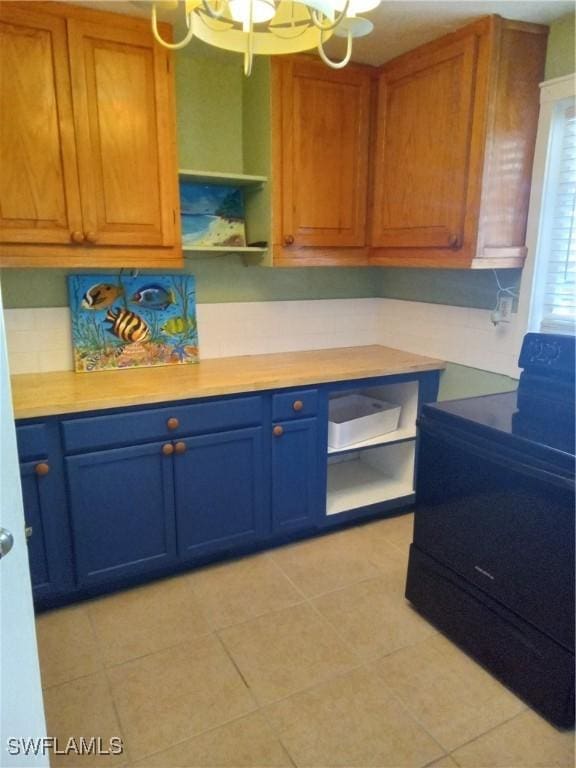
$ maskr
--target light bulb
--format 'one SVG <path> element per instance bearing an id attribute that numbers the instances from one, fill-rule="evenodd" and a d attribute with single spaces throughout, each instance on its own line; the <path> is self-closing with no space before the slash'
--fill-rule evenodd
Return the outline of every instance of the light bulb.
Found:
<path id="1" fill-rule="evenodd" d="M 250 11 L 252 5 L 252 22 L 256 24 L 268 21 L 274 17 L 275 13 L 274 3 L 263 0 L 229 0 L 228 4 L 231 17 L 235 22 L 240 22 L 244 25 L 248 24 L 250 20 Z"/>

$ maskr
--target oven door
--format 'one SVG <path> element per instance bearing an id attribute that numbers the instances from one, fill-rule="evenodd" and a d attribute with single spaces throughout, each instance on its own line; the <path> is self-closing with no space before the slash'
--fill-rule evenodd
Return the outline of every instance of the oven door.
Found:
<path id="1" fill-rule="evenodd" d="M 458 420 L 458 426 L 446 425 L 423 413 L 420 426 L 417 502 L 414 532 L 414 546 L 449 568 L 569 649 L 574 648 L 574 480 L 564 472 L 493 440 L 486 439 L 466 429 L 466 421 Z"/>

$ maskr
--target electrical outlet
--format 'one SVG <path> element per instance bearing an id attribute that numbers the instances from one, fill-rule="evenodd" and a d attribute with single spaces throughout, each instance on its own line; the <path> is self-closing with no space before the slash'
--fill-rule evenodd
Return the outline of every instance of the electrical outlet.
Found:
<path id="1" fill-rule="evenodd" d="M 499 321 L 502 322 L 509 323 L 511 320 L 512 311 L 513 307 L 513 297 L 510 295 L 502 295 L 499 299 L 497 309 L 499 313 Z"/>

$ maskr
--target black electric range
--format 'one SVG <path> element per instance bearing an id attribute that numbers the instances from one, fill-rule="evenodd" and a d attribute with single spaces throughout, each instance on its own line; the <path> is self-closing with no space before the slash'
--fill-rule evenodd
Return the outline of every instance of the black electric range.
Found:
<path id="1" fill-rule="evenodd" d="M 480 397 L 424 406 L 420 419 L 418 482 L 413 543 L 411 547 L 406 594 L 417 610 L 557 726 L 568 727 L 574 723 L 574 547 L 575 525 L 574 494 L 574 338 L 527 334 L 519 363 L 524 369 L 517 392 Z"/>

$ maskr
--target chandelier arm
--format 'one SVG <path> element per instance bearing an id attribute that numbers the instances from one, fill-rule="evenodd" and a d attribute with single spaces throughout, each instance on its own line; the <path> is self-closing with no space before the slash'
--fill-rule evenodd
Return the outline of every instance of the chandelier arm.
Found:
<path id="1" fill-rule="evenodd" d="M 153 35 L 159 44 L 170 50 L 177 50 L 182 48 L 188 44 L 192 40 L 194 33 L 191 14 L 186 14 L 187 33 L 183 40 L 177 43 L 170 43 L 163 39 L 158 31 L 156 7 L 156 3 L 152 3 L 151 23 Z"/>
<path id="2" fill-rule="evenodd" d="M 313 25 L 323 32 L 333 31 L 342 21 L 347 15 L 350 4 L 350 0 L 347 0 L 341 12 L 337 15 L 333 21 L 326 25 L 322 23 L 322 14 L 316 10 L 311 10 L 310 14 Z"/>
<path id="3" fill-rule="evenodd" d="M 253 38 L 254 34 L 253 23 L 253 2 L 250 0 L 249 11 L 249 16 L 247 25 L 245 27 L 245 32 L 247 36 L 246 43 L 246 48 L 244 56 L 244 75 L 247 77 L 251 75 L 253 63 Z"/>
<path id="4" fill-rule="evenodd" d="M 210 6 L 207 0 L 202 0 L 202 4 L 205 11 L 207 15 L 214 19 L 218 20 L 222 18 L 224 11 L 225 4 L 222 2 L 222 10 L 219 12 L 214 11 Z"/>
<path id="5" fill-rule="evenodd" d="M 321 39 L 318 45 L 318 52 L 323 62 L 332 69 L 342 69 L 349 63 L 352 52 L 352 35 L 350 30 L 347 35 L 347 50 L 345 56 L 341 61 L 337 62 L 332 61 L 327 55 L 324 50 L 324 46 L 323 35 Z"/>

